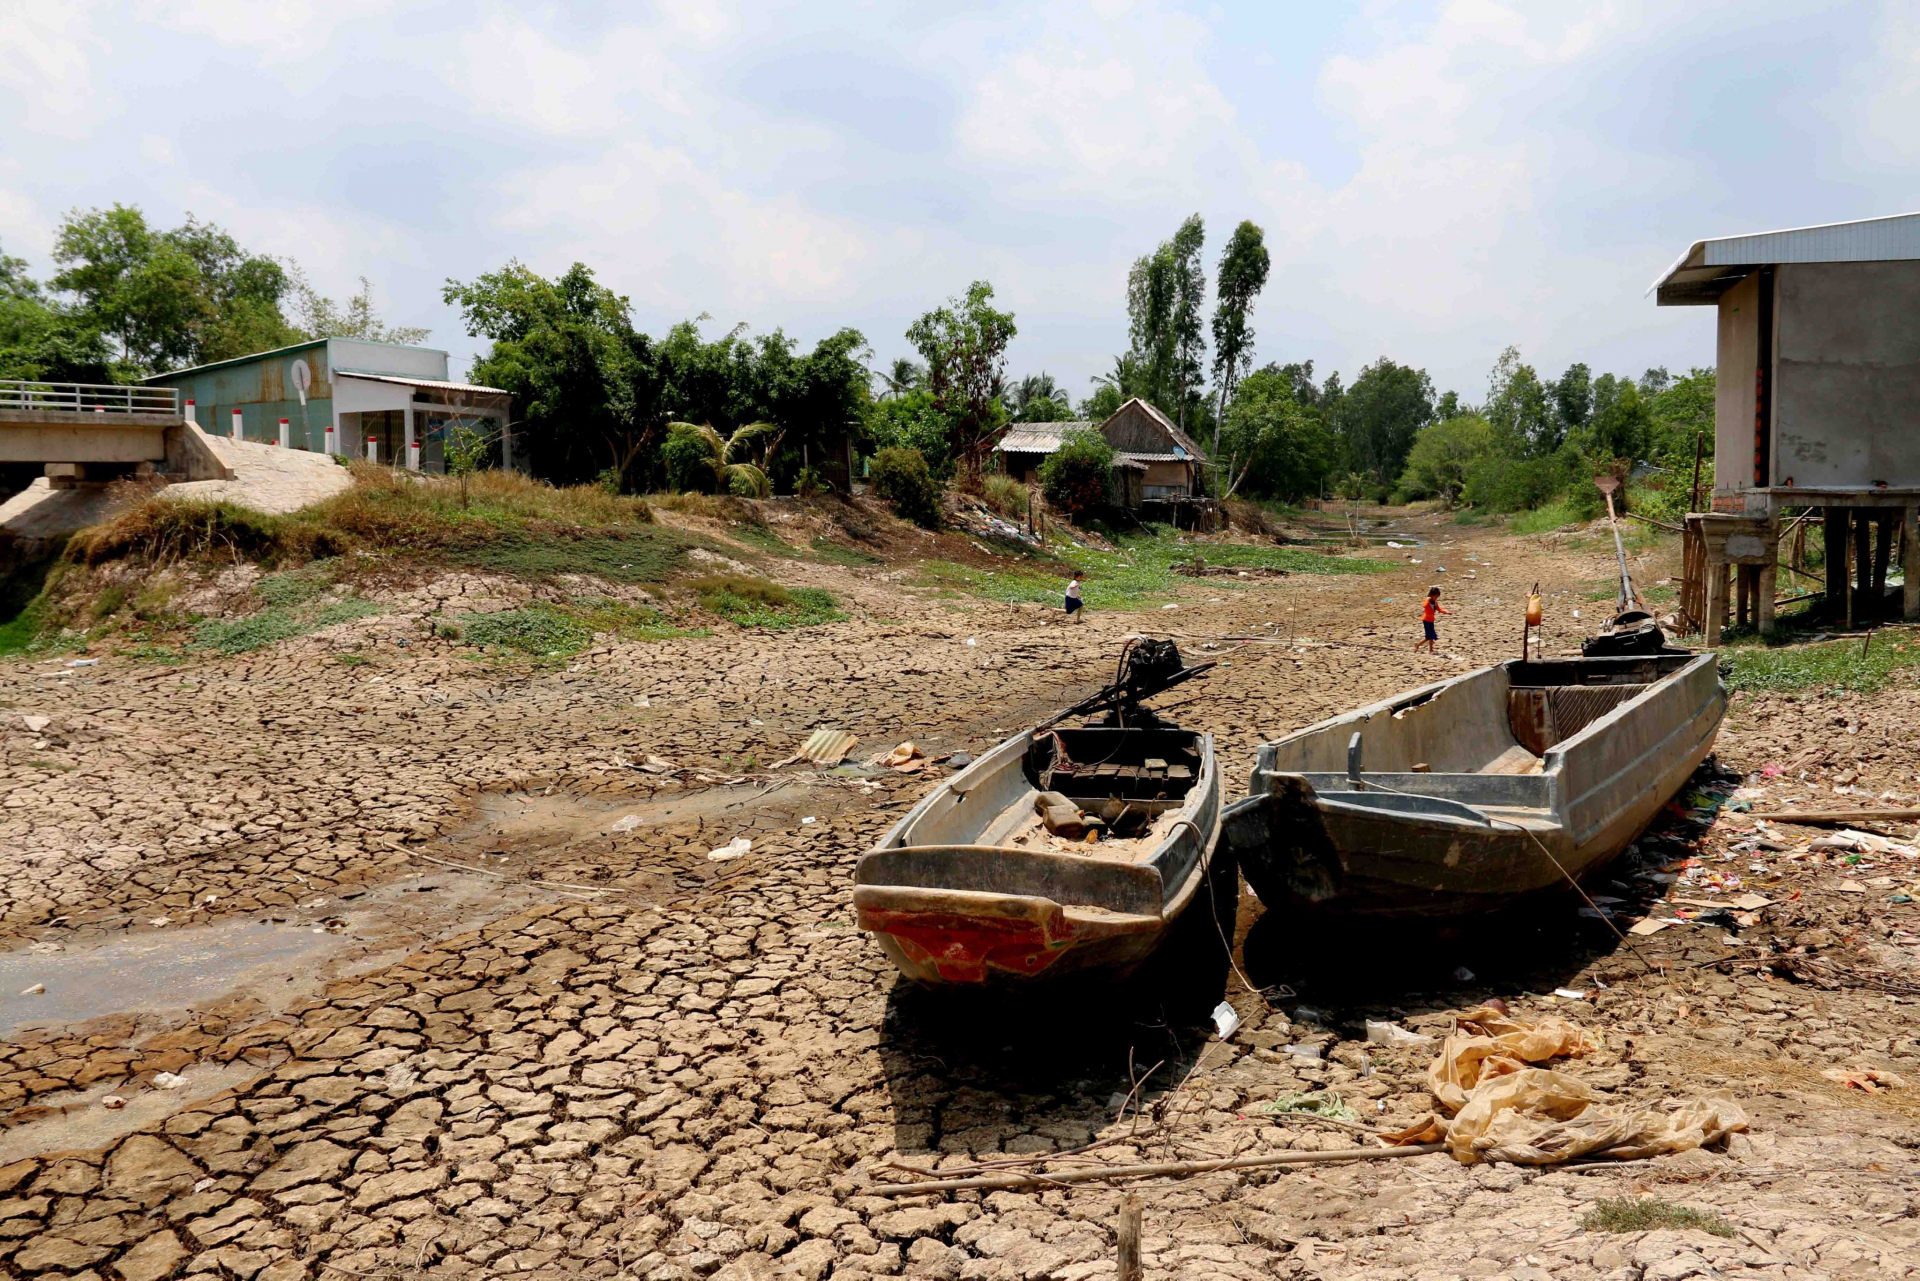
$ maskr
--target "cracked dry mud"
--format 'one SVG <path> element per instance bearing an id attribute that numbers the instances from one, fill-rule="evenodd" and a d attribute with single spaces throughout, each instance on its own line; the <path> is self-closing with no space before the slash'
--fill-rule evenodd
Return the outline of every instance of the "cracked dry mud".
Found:
<path id="1" fill-rule="evenodd" d="M 1608 550 L 1431 523 L 1429 564 L 1375 577 L 1184 583 L 1180 610 L 1053 626 L 1041 611 L 927 600 L 890 587 L 890 613 L 818 629 L 600 647 L 558 671 L 486 666 L 422 633 L 433 600 L 260 652 L 163 671 L 113 656 L 88 669 L 16 662 L 0 670 L 0 915 L 9 939 L 0 1004 L 0 1273 L 141 1281 L 196 1274 L 273 1281 L 425 1276 L 1086 1278 L 1112 1274 L 1117 1191 L 1100 1185 L 893 1201 L 862 1194 L 908 1165 L 929 1169 L 1116 1140 L 1100 1151 L 1116 1162 L 1351 1146 L 1351 1133 L 1258 1107 L 1300 1090 L 1332 1089 L 1373 1123 L 1423 1112 L 1427 1053 L 1355 1040 L 1367 1017 L 1433 1033 L 1487 994 L 1589 1026 L 1607 1047 L 1574 1070 L 1626 1102 L 1732 1090 L 1753 1120 L 1723 1151 L 1545 1171 L 1426 1158 L 1141 1184 L 1150 1277 L 1866 1278 L 1913 1275 L 1920 1263 L 1919 1054 L 1911 995 L 1789 982 L 1750 965 L 1777 938 L 1831 964 L 1915 981 L 1913 905 L 1837 889 L 1848 869 L 1804 859 L 1751 873 L 1744 816 L 1726 813 L 1706 832 L 1672 820 L 1642 846 L 1744 873 L 1778 902 L 1731 945 L 1718 927 L 1675 927 L 1635 944 L 1658 974 L 1568 910 L 1501 939 L 1306 941 L 1242 901 L 1239 964 L 1253 982 L 1296 990 L 1270 1007 L 1214 956 L 1189 956 L 1106 998 L 965 1002 L 909 990 L 850 920 L 852 863 L 931 777 L 853 778 L 767 765 L 823 724 L 860 735 L 859 756 L 910 738 L 932 754 L 981 748 L 1097 685 L 1129 629 L 1171 626 L 1189 639 L 1259 626 L 1343 645 L 1225 649 L 1222 669 L 1167 702 L 1182 722 L 1212 731 L 1235 789 L 1256 743 L 1340 709 L 1509 653 L 1524 587 L 1574 592 L 1549 607 L 1549 646 L 1576 641 L 1580 584 L 1607 575 Z M 1909 682 L 1869 699 L 1737 698 L 1718 755 L 1742 774 L 1779 762 L 1796 785 L 1916 791 L 1916 693 Z M 1721 1214 L 1737 1231 L 1587 1232 L 1579 1219 L 1594 1199 L 1636 1191 Z M 1411 609 L 1439 556 L 1457 560 L 1444 642 L 1460 659 L 1413 656 Z M 1893 1069 L 1911 1084 L 1869 1095 L 1823 1077 L 1829 1067 Z M 1245 1023 L 1225 1044 L 1197 1016 L 1225 994 Z M 1142 1073 L 1144 1115 L 1117 1119 L 1117 1100 Z M 349 635 L 374 662 L 343 670 L 329 660 Z M 752 852 L 722 863 L 706 855 L 742 834 Z"/>

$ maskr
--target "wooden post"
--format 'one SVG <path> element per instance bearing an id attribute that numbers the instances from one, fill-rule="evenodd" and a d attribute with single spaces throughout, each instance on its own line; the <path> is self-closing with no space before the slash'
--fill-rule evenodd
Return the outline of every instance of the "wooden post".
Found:
<path id="1" fill-rule="evenodd" d="M 1903 616 L 1906 621 L 1920 621 L 1920 506 L 1908 505 L 1902 511 L 1902 560 L 1905 578 L 1903 590 Z"/>
<path id="2" fill-rule="evenodd" d="M 1826 594 L 1825 608 L 1829 618 L 1851 613 L 1847 607 L 1847 508 L 1830 506 L 1824 509 L 1824 527 Z"/>
<path id="3" fill-rule="evenodd" d="M 1129 1195 L 1122 1199 L 1117 1234 L 1117 1281 L 1143 1281 L 1144 1271 L 1141 1250 L 1142 1202 L 1135 1196 Z"/>
<path id="4" fill-rule="evenodd" d="M 1696 453 L 1690 497 L 1689 511 L 1696 512 L 1700 511 L 1700 482 L 1704 432 L 1696 432 Z"/>
<path id="5" fill-rule="evenodd" d="M 1877 619 L 1883 615 L 1885 590 L 1895 532 L 1895 513 L 1882 510 L 1874 514 L 1874 544 L 1870 591 L 1870 616 Z"/>

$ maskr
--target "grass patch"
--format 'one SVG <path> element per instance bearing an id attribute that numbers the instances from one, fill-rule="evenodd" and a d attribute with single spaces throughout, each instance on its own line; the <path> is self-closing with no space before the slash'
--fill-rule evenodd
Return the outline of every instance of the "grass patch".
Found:
<path id="1" fill-rule="evenodd" d="M 1366 574 L 1392 570 L 1391 564 L 1362 557 L 1339 557 L 1288 547 L 1204 543 L 1182 539 L 1166 526 L 1147 526 L 1143 531 L 1118 536 L 1115 551 L 1065 550 L 1059 556 L 1066 565 L 1088 572 L 1082 595 L 1090 607 L 1127 610 L 1175 595 L 1181 578 L 1172 572 L 1172 566 L 1200 554 L 1208 563 L 1236 569 L 1275 568 L 1309 574 Z M 947 561 L 928 561 L 921 567 L 923 585 L 948 588 L 999 602 L 1058 602 L 1063 594 L 1068 573 L 1043 573 L 1031 568 L 985 570 Z M 1217 586 L 1230 589 L 1235 585 L 1230 580 L 1218 580 Z"/>
<path id="2" fill-rule="evenodd" d="M 301 605 L 325 593 L 334 583 L 334 563 L 329 560 L 316 562 L 300 569 L 267 575 L 257 583 L 255 589 L 268 606 L 290 608 Z"/>
<path id="3" fill-rule="evenodd" d="M 1890 634 L 1876 634 L 1862 653 L 1864 641 L 1853 639 L 1772 647 L 1751 646 L 1723 649 L 1720 655 L 1725 682 L 1729 690 L 1770 691 L 1847 690 L 1871 694 L 1886 685 L 1899 672 L 1920 664 L 1920 639 L 1914 632 L 1903 631 Z"/>
<path id="4" fill-rule="evenodd" d="M 687 585 L 694 590 L 703 608 L 741 627 L 778 630 L 844 621 L 849 616 L 840 610 L 832 593 L 811 587 L 789 589 L 769 580 L 722 573 L 691 580 Z"/>
<path id="5" fill-rule="evenodd" d="M 532 605 L 520 609 L 468 616 L 461 620 L 461 629 L 468 643 L 483 647 L 495 646 L 540 657 L 566 657 L 585 649 L 593 640 L 594 630 L 589 624 L 569 613 L 544 605 Z"/>
<path id="6" fill-rule="evenodd" d="M 1583 518 L 1565 500 L 1557 500 L 1537 508 L 1516 513 L 1512 517 L 1508 526 L 1509 532 L 1520 535 L 1537 534 L 1557 529 L 1570 524 L 1584 523 Z"/>
<path id="7" fill-rule="evenodd" d="M 611 632 L 625 639 L 650 642 L 673 639 L 706 637 L 712 634 L 709 628 L 679 626 L 668 616 L 655 609 L 602 598 L 575 600 L 570 610 L 596 632 Z"/>
<path id="8" fill-rule="evenodd" d="M 1330 1092 L 1307 1092 L 1282 1096 L 1259 1106 L 1258 1111 L 1272 1115 L 1305 1114 L 1352 1122 L 1360 1121 L 1359 1114 L 1339 1096 Z"/>
<path id="9" fill-rule="evenodd" d="M 842 545 L 817 535 L 811 542 L 811 550 L 817 559 L 852 568 L 863 568 L 884 563 L 883 559 Z"/>
<path id="10" fill-rule="evenodd" d="M 790 559 L 799 559 L 802 553 L 784 540 L 769 527 L 758 524 L 737 524 L 728 528 L 725 533 L 726 537 L 764 554 Z"/>
<path id="11" fill-rule="evenodd" d="M 1724 1237 L 1735 1236 L 1735 1228 L 1721 1216 L 1650 1197 L 1619 1197 L 1597 1199 L 1581 1219 L 1581 1225 L 1585 1230 L 1618 1233 L 1628 1233 L 1664 1229 L 1680 1230 L 1693 1229 Z"/>
<path id="12" fill-rule="evenodd" d="M 151 498 L 104 525 L 81 532 L 69 543 L 68 559 L 91 565 L 125 559 L 156 563 L 210 556 L 249 560 L 267 567 L 296 566 L 356 550 L 430 558 L 482 571 L 544 580 L 562 574 L 593 575 L 626 582 L 661 582 L 677 568 L 686 549 L 702 540 L 654 524 L 652 509 L 643 499 L 612 494 L 597 485 L 557 488 L 515 473 L 489 472 L 473 476 L 464 505 L 458 482 L 364 464 L 353 464 L 353 487 L 298 512 L 274 517 L 229 504 Z M 269 604 L 294 603 L 325 589 L 298 573 L 261 588 Z"/>
<path id="13" fill-rule="evenodd" d="M 37 648 L 46 622 L 49 597 L 60 579 L 60 555 L 55 551 L 23 562 L 0 577 L 0 655 L 25 653 Z"/>
<path id="14" fill-rule="evenodd" d="M 369 616 L 381 612 L 377 605 L 362 600 L 345 600 L 328 605 L 318 610 L 306 611 L 270 606 L 250 616 L 234 620 L 207 619 L 197 625 L 191 648 L 228 655 L 249 651 L 283 640 L 310 633 L 335 624 Z"/>

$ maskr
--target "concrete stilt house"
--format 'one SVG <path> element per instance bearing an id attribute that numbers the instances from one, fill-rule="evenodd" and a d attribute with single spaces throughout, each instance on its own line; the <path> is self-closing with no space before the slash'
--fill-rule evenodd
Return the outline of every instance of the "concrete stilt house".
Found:
<path id="1" fill-rule="evenodd" d="M 199 426 L 210 433 L 319 452 L 343 454 L 430 472 L 444 471 L 443 441 L 448 427 L 465 421 L 497 441 L 493 459 L 502 467 L 524 470 L 526 451 L 515 449 L 509 394 L 501 389 L 466 384 L 450 380 L 448 353 L 442 350 L 333 337 L 152 376 L 142 381 L 152 387 L 174 389 Z"/>
<path id="2" fill-rule="evenodd" d="M 1920 620 L 1920 322 L 1920 213 L 1891 217 L 1697 241 L 1653 284 L 1659 306 L 1714 306 L 1718 316 L 1713 492 L 1686 521 L 1687 560 L 1682 607 L 1700 623 L 1711 646 L 1729 621 L 1753 622 L 1763 634 L 1774 629 L 1774 604 L 1783 542 L 1795 567 L 1808 521 L 1825 527 L 1825 605 L 1845 626 L 1893 613 L 1886 590 L 1892 565 L 1904 568 L 1899 614 Z"/>

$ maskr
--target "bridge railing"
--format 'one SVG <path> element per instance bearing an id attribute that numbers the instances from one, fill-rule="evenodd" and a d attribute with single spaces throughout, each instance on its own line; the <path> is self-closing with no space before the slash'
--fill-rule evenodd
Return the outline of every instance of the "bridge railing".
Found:
<path id="1" fill-rule="evenodd" d="M 178 417 L 181 412 L 178 389 L 133 385 L 102 385 L 24 380 L 0 379 L 0 410 L 32 411 Z"/>

